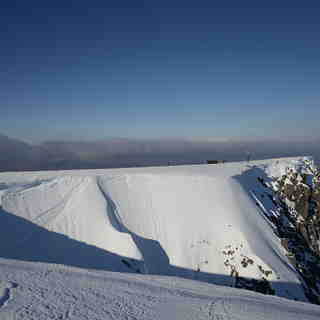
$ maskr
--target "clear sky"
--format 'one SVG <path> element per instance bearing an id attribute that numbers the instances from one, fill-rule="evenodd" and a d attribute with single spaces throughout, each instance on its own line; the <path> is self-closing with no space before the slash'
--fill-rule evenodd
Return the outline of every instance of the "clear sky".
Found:
<path id="1" fill-rule="evenodd" d="M 19 138 L 38 140 L 52 138 L 86 137 L 92 139 L 110 137 L 244 137 L 319 136 L 320 116 L 320 1 L 162 1 L 156 0 L 104 1 L 68 1 L 3 0 L 0 5 L 0 133 Z"/>

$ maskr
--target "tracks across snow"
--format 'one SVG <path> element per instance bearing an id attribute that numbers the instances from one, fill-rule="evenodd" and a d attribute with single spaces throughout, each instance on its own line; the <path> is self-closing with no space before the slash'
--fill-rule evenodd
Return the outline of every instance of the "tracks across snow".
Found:
<path id="1" fill-rule="evenodd" d="M 232 320 L 232 312 L 228 309 L 230 309 L 231 305 L 232 304 L 228 303 L 228 299 L 223 299 L 219 298 L 210 303 L 209 310 L 209 319 L 212 320 Z"/>
<path id="2" fill-rule="evenodd" d="M 14 315 L 16 319 L 50 319 L 105 320 L 109 319 L 126 320 L 169 319 L 186 320 L 263 320 L 275 319 L 290 320 L 319 320 L 320 312 L 319 307 L 311 305 L 263 295 L 247 291 L 206 284 L 174 277 L 168 277 L 125 274 L 109 272 L 97 272 L 53 265 L 20 262 L 0 259 L 1 274 L 0 279 L 7 290 L 9 281 L 19 284 L 14 290 L 16 294 L 12 295 L 12 288 L 5 292 L 4 306 L 0 310 L 0 319 L 9 319 Z"/>
<path id="3" fill-rule="evenodd" d="M 2 204 L 3 209 L 9 212 L 13 212 L 17 215 L 27 219 L 31 222 L 44 226 L 48 224 L 60 214 L 74 193 L 80 189 L 84 184 L 88 183 L 88 178 L 78 177 L 77 178 L 71 177 L 61 177 L 49 181 L 45 181 L 41 183 L 27 185 L 10 191 L 10 188 L 3 197 Z"/>
<path id="4" fill-rule="evenodd" d="M 88 183 L 88 178 L 79 178 L 74 181 L 69 178 L 59 178 L 48 181 L 39 182 L 20 187 L 16 187 L 11 190 L 9 189 L 3 197 L 1 209 L 9 213 L 13 213 L 17 216 L 25 219 L 26 218 L 32 223 L 36 224 L 42 227 L 46 227 L 60 215 L 63 214 L 64 209 L 74 193 L 82 187 L 86 183 Z M 8 242 L 7 249 L 15 250 L 16 248 L 25 243 L 31 238 L 33 234 L 32 229 L 26 229 L 24 233 L 18 235 L 13 243 Z"/>
<path id="5" fill-rule="evenodd" d="M 8 302 L 11 298 L 11 293 L 12 289 L 17 288 L 18 285 L 15 283 L 14 282 L 0 281 L 0 310 L 3 306 L 4 308 Z"/>

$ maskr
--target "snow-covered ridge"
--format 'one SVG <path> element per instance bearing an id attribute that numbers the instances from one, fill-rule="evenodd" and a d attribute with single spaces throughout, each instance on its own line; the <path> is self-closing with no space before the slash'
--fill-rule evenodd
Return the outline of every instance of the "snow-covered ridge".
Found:
<path id="1" fill-rule="evenodd" d="M 5 259 L 0 259 L 0 318 L 9 319 L 13 317 L 67 319 L 74 317 L 78 319 L 137 318 L 142 319 L 167 318 L 188 319 L 274 319 L 318 319 L 320 311 L 317 307 L 237 289 L 213 286 L 207 283 L 234 286 L 236 279 L 267 279 L 271 289 L 279 296 L 307 302 L 301 283 L 301 278 L 292 266 L 276 234 L 276 229 L 268 217 L 277 213 L 270 200 L 264 199 L 262 186 L 258 178 L 262 176 L 277 177 L 289 168 L 301 169 L 304 162 L 300 159 L 274 159 L 274 160 L 212 165 L 129 169 L 50 172 L 0 173 L 0 256 Z M 82 268 L 99 269 L 101 271 L 87 271 Z M 39 264 L 25 261 L 44 262 Z M 72 265 L 83 269 L 73 269 Z M 107 271 L 115 271 L 123 273 L 111 273 Z"/>
<path id="2" fill-rule="evenodd" d="M 301 279 L 290 263 L 272 225 L 265 214 L 272 214 L 272 202 L 268 208 L 268 202 L 259 203 L 260 184 L 256 179 L 263 174 L 277 178 L 287 167 L 301 168 L 304 162 L 302 158 L 290 158 L 214 165 L 101 170 L 88 170 L 53 172 L 0 173 L 1 198 L 0 227 L 0 257 L 22 260 L 55 263 L 88 268 L 125 272 L 176 276 L 229 286 L 234 285 L 234 275 L 258 280 L 267 277 L 276 295 L 307 302 L 301 285 Z"/>

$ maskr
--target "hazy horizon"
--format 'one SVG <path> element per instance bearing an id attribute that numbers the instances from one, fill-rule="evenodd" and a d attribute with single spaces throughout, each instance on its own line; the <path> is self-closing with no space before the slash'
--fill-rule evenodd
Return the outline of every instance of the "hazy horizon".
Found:
<path id="1" fill-rule="evenodd" d="M 270 158 L 301 156 L 313 156 L 318 165 L 320 161 L 319 139 L 306 141 L 300 138 L 300 140 L 284 139 L 276 141 L 272 140 L 232 140 L 228 139 L 222 140 L 191 138 L 187 139 L 179 138 L 151 139 L 113 138 L 89 141 L 79 140 L 66 140 L 46 141 L 36 144 L 30 144 L 24 141 L 0 135 L 0 171 L 43 170 L 84 169 L 147 166 L 190 164 L 196 164 L 205 163 L 209 160 L 244 161 L 248 159 L 255 160 Z"/>
<path id="2" fill-rule="evenodd" d="M 256 136 L 187 136 L 160 136 L 145 137 L 137 136 L 101 136 L 93 137 L 82 135 L 65 135 L 61 134 L 44 137 L 39 136 L 33 139 L 32 138 L 18 135 L 9 135 L 9 133 L 4 131 L 0 131 L 0 136 L 16 139 L 32 145 L 39 145 L 48 142 L 85 142 L 90 143 L 107 141 L 112 140 L 148 141 L 186 141 L 204 143 L 202 142 L 213 143 L 247 142 L 256 142 L 293 143 L 297 142 L 299 143 L 303 142 L 308 143 L 320 142 L 320 131 L 319 135 L 309 136 L 298 136 L 300 135 L 292 136 L 283 134 L 283 135 L 275 137 L 271 136 L 270 137 Z"/>

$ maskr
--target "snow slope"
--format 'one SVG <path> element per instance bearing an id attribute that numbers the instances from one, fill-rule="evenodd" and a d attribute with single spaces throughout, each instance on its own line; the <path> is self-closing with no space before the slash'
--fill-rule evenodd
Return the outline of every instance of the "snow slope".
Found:
<path id="1" fill-rule="evenodd" d="M 299 166 L 302 160 L 294 158 L 211 165 L 103 170 L 90 170 L 47 172 L 0 173 L 0 256 L 7 259 L 35 261 L 111 271 L 175 276 L 228 286 L 233 286 L 234 277 L 229 276 L 234 268 L 243 277 L 262 279 L 262 270 L 271 271 L 268 280 L 278 296 L 307 302 L 300 278 L 289 262 L 271 223 L 266 219 L 263 212 L 270 210 L 259 203 L 257 196 L 261 191 L 256 179 L 262 174 L 270 176 L 279 174 L 288 166 Z M 16 289 L 8 288 L 14 281 L 8 281 L 0 287 L 3 298 Z M 243 259 L 250 259 L 254 262 L 243 268 Z M 213 287 L 218 291 L 227 289 Z M 217 315 L 211 319 L 220 319 Z M 128 277 L 123 275 L 114 277 Z"/>
<path id="2" fill-rule="evenodd" d="M 315 320 L 320 318 L 320 308 L 313 305 L 265 295 L 243 290 L 212 285 L 195 281 L 172 277 L 140 275 L 102 271 L 89 271 L 55 265 L 35 263 L 28 263 L 19 261 L 0 259 L 0 320 L 21 319 L 53 319 L 100 320 L 117 319 L 121 320 L 136 319 L 171 319 L 184 320 L 188 319 L 233 320 L 268 320 L 272 319 L 291 320 Z"/>

